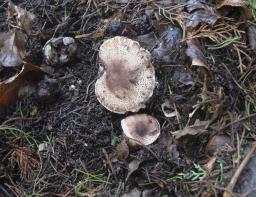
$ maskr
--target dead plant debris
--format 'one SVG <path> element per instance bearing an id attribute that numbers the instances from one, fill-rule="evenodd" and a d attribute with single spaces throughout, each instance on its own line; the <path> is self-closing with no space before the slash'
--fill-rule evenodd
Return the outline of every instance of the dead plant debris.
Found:
<path id="1" fill-rule="evenodd" d="M 88 0 L 30 1 L 0 1 L 0 180 L 0 196 L 153 196 L 255 196 L 255 162 L 256 118 L 256 53 L 255 27 L 256 3 L 252 0 L 154 0 Z M 123 134 L 121 121 L 133 116 L 128 126 L 138 133 L 134 136 Z M 160 123 L 154 128 L 146 128 L 154 123 L 154 119 L 138 121 L 143 114 L 149 117 L 153 117 Z M 102 46 L 112 40 L 117 40 L 111 47 L 106 49 L 102 57 Z M 100 91 L 100 100 L 98 87 L 103 87 Z M 123 102 L 131 104 L 130 108 Z M 131 59 L 126 57 L 132 53 Z M 143 139 L 145 143 L 137 143 Z M 149 80 L 150 86 L 145 85 Z M 147 136 L 143 135 L 148 129 Z"/>

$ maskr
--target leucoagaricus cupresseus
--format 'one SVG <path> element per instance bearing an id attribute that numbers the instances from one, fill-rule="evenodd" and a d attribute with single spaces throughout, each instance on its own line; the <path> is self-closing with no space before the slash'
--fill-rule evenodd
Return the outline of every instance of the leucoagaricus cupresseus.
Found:
<path id="1" fill-rule="evenodd" d="M 43 48 L 43 52 L 47 63 L 51 65 L 61 65 L 65 64 L 70 61 L 71 57 L 74 56 L 77 50 L 77 45 L 74 38 L 70 37 L 59 37 L 57 38 L 53 38 L 47 41 L 44 47 Z"/>
<path id="2" fill-rule="evenodd" d="M 146 114 L 135 114 L 137 115 L 132 115 L 125 118 L 121 121 L 121 126 L 125 135 L 129 138 L 143 145 L 148 145 L 153 143 L 159 137 L 160 133 L 160 125 L 158 121 L 158 120 L 151 116 Z"/>
<path id="3" fill-rule="evenodd" d="M 99 102 L 107 109 L 113 112 L 122 114 L 129 111 L 133 112 L 137 112 L 140 108 L 144 108 L 147 100 L 152 96 L 155 85 L 155 70 L 151 62 L 151 55 L 148 51 L 141 47 L 139 43 L 128 38 L 119 36 L 106 40 L 101 46 L 99 52 L 99 58 L 100 64 L 101 76 L 97 80 L 95 86 L 95 93 Z"/>

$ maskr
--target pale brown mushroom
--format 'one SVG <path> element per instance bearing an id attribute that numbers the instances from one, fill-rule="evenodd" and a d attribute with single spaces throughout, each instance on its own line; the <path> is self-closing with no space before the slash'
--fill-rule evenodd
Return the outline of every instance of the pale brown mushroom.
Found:
<path id="1" fill-rule="evenodd" d="M 116 113 L 124 113 L 129 111 L 136 112 L 141 108 L 145 107 L 146 101 L 152 96 L 155 85 L 155 71 L 153 66 L 151 63 L 151 57 L 150 53 L 139 45 L 139 43 L 128 38 L 118 36 L 105 41 L 101 46 L 99 52 L 100 68 L 103 72 L 96 82 L 95 87 L 95 93 L 100 103 L 109 110 Z"/>
<path id="2" fill-rule="evenodd" d="M 127 117 L 121 121 L 121 126 L 125 135 L 129 138 L 130 138 L 143 145 L 148 145 L 153 143 L 159 137 L 160 133 L 160 125 L 158 121 L 158 120 L 151 116 L 146 114 L 136 114 L 138 115 L 133 115 Z"/>

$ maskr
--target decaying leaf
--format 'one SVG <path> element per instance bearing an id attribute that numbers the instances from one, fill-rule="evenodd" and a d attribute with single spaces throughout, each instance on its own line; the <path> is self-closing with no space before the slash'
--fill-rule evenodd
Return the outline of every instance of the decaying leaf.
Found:
<path id="1" fill-rule="evenodd" d="M 7 107 L 21 97 L 29 93 L 33 93 L 35 91 L 36 87 L 36 82 L 38 81 L 44 76 L 45 72 L 43 71 L 38 67 L 28 63 L 25 63 L 20 73 L 2 82 L 0 82 L 0 112 L 3 112 L 6 107 Z"/>
<path id="2" fill-rule="evenodd" d="M 142 47 L 150 51 L 157 46 L 157 44 L 159 41 L 154 32 L 150 32 L 150 33 L 142 35 L 139 35 L 136 40 L 140 43 Z"/>
<path id="3" fill-rule="evenodd" d="M 116 150 L 117 154 L 117 158 L 122 161 L 124 161 L 128 158 L 129 154 L 129 149 L 128 145 L 127 145 L 125 140 L 124 139 L 117 145 Z"/>
<path id="4" fill-rule="evenodd" d="M 15 30 L 5 33 L 1 33 L 0 36 L 0 67 L 12 67 L 19 66 L 22 62 L 22 61 L 25 56 L 26 35 L 24 34 L 19 30 Z"/>
<path id="5" fill-rule="evenodd" d="M 128 173 L 126 178 L 126 182 L 132 174 L 137 170 L 142 162 L 141 160 L 135 159 L 129 163 L 128 168 Z"/>
<path id="6" fill-rule="evenodd" d="M 256 26 L 252 26 L 252 24 L 249 28 L 248 26 L 248 33 L 247 31 L 248 35 L 248 39 L 249 43 L 251 49 L 256 50 Z"/>
<path id="7" fill-rule="evenodd" d="M 227 146 L 231 147 L 232 145 L 231 141 L 231 137 L 227 135 L 223 134 L 219 135 L 216 135 L 211 138 L 208 142 L 206 148 L 206 152 L 211 153 L 209 154 L 213 154 L 216 153 L 222 149 L 226 146 Z"/>
<path id="8" fill-rule="evenodd" d="M 181 42 L 182 37 L 182 33 L 181 29 L 175 26 L 172 26 L 170 25 L 161 33 L 160 37 L 159 42 L 156 48 L 153 49 L 152 54 L 155 59 L 162 62 L 167 64 L 172 62 L 174 61 L 175 53 L 179 48 L 179 46 Z"/>
<path id="9" fill-rule="evenodd" d="M 245 7 L 246 5 L 246 1 L 244 0 L 221 0 L 218 6 L 216 7 L 220 8 L 226 6 L 241 7 Z"/>
<path id="10" fill-rule="evenodd" d="M 206 0 L 188 0 L 187 3 L 186 7 L 189 13 L 190 12 L 195 11 L 195 10 L 200 9 L 204 9 L 206 6 Z"/>
<path id="11" fill-rule="evenodd" d="M 210 122 L 209 120 L 207 121 L 201 121 L 197 119 L 194 124 L 195 125 L 188 126 L 181 130 L 176 131 L 172 133 L 176 139 L 178 139 L 184 136 L 189 135 L 195 135 L 200 134 L 207 131 L 208 125 L 209 127 Z"/>
<path id="12" fill-rule="evenodd" d="M 15 17 L 17 25 L 15 25 L 23 29 L 24 29 L 27 34 L 31 34 L 32 28 L 32 23 L 35 18 L 35 15 L 32 13 L 20 7 L 13 4 L 12 1 L 9 1 L 8 9 L 7 14 L 7 20 L 10 21 Z"/>
<path id="13" fill-rule="evenodd" d="M 196 39 L 192 39 L 194 40 L 187 40 L 187 44 L 188 48 L 186 50 L 186 55 L 190 57 L 192 61 L 192 65 L 195 66 L 200 66 L 205 68 L 211 76 L 211 71 L 208 65 L 204 55 L 201 49 L 201 47 L 199 41 Z"/>
<path id="14" fill-rule="evenodd" d="M 198 26 L 199 24 L 204 22 L 205 23 L 209 24 L 210 25 L 214 25 L 218 19 L 217 15 L 212 11 L 212 9 L 208 10 L 199 10 L 193 13 L 190 20 L 186 23 L 186 26 L 190 28 L 194 28 Z"/>

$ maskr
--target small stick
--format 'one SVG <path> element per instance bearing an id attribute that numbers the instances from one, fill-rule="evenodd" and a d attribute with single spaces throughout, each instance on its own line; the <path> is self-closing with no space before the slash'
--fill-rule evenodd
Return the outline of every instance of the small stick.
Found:
<path id="1" fill-rule="evenodd" d="M 246 156 L 238 168 L 230 181 L 230 183 L 228 185 L 226 190 L 223 195 L 223 197 L 231 197 L 231 194 L 228 192 L 227 191 L 232 191 L 235 186 L 236 183 L 241 173 L 249 161 L 254 152 L 255 152 L 256 148 L 256 142 L 254 142 L 250 150 L 247 154 Z"/>
<path id="2" fill-rule="evenodd" d="M 222 131 L 235 124 L 243 121 L 253 117 L 256 116 L 256 113 L 251 114 L 249 115 L 234 121 L 230 123 L 229 123 L 219 130 L 223 130 Z"/>

